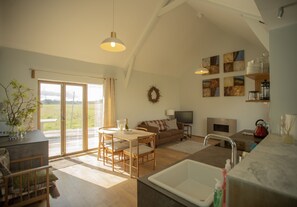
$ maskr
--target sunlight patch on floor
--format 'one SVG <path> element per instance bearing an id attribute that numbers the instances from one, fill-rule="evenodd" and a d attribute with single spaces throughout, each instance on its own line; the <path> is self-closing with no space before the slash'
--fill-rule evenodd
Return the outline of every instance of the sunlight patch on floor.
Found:
<path id="1" fill-rule="evenodd" d="M 109 188 L 127 180 L 127 178 L 125 178 L 108 173 L 100 171 L 81 165 L 74 165 L 65 168 L 59 169 L 61 171 L 70 175 L 91 183 L 105 188 Z"/>

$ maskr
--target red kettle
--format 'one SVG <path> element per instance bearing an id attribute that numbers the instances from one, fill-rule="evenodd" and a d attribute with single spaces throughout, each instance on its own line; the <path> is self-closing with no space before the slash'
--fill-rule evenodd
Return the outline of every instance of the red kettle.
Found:
<path id="1" fill-rule="evenodd" d="M 268 134 L 268 132 L 265 121 L 262 119 L 258 119 L 260 120 L 257 120 L 255 124 L 256 126 L 256 128 L 254 132 L 254 136 L 258 138 L 265 138 Z"/>

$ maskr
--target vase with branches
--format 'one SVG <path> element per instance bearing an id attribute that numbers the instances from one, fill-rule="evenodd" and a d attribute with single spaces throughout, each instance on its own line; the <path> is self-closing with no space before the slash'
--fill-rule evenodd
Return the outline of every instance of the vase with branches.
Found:
<path id="1" fill-rule="evenodd" d="M 281 134 L 285 143 L 292 144 L 294 141 L 293 137 L 290 133 L 292 129 L 294 126 L 296 120 L 296 116 L 294 115 L 287 114 L 282 116 L 281 117 Z"/>
<path id="2" fill-rule="evenodd" d="M 8 85 L 4 86 L 1 82 L 0 85 L 4 91 L 5 98 L 2 102 L 1 114 L 5 117 L 6 123 L 10 128 L 10 138 L 21 138 L 26 131 L 32 130 L 33 114 L 37 109 L 38 103 L 37 99 L 34 95 L 32 89 L 28 88 L 17 81 L 13 79 Z"/>

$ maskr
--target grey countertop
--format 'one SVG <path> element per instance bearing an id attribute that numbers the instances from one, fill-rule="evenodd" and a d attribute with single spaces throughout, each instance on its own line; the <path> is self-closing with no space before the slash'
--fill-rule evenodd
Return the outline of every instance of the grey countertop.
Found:
<path id="1" fill-rule="evenodd" d="M 269 135 L 249 154 L 237 165 L 227 174 L 227 179 L 236 179 L 241 181 L 249 185 L 252 185 L 256 188 L 260 188 L 268 191 L 272 191 L 276 193 L 292 197 L 297 198 L 297 166 L 296 162 L 297 158 L 297 144 L 285 144 L 280 136 L 274 135 Z"/>
<path id="2" fill-rule="evenodd" d="M 35 130 L 26 133 L 23 139 L 11 140 L 10 141 L 8 136 L 2 137 L 0 137 L 0 147 L 5 147 L 17 145 L 28 144 L 34 143 L 47 141 L 47 140 L 43 133 L 39 130 Z"/>

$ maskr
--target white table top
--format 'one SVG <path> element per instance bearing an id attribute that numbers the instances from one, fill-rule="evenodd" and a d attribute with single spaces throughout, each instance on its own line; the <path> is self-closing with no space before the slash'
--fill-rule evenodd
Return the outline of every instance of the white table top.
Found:
<path id="1" fill-rule="evenodd" d="M 108 129 L 102 129 L 98 130 L 99 132 L 100 133 L 113 134 L 114 137 L 129 141 L 135 140 L 139 137 L 146 136 L 154 135 L 154 133 L 150 132 L 143 131 L 141 130 L 131 129 L 128 131 L 125 130 L 121 131 L 117 128 L 110 128 Z"/>

